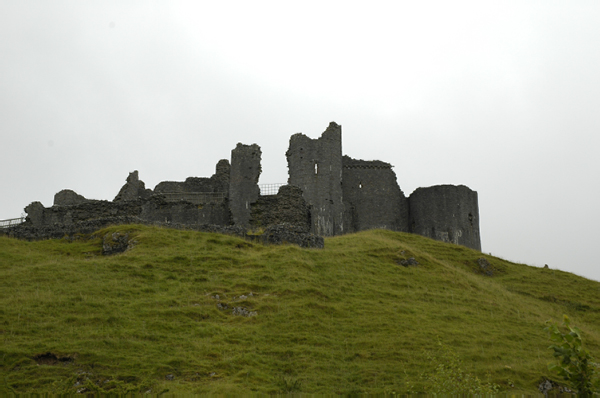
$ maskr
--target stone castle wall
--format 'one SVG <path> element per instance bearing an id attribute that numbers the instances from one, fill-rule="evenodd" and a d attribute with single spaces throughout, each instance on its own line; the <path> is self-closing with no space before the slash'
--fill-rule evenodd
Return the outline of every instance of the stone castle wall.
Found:
<path id="1" fill-rule="evenodd" d="M 286 155 L 289 169 L 288 185 L 281 186 L 277 195 L 261 196 L 258 182 L 261 171 L 261 149 L 257 144 L 245 145 L 240 143 L 231 151 L 231 163 L 225 159 L 218 162 L 215 174 L 208 178 L 191 176 L 182 182 L 167 181 L 159 183 L 154 190 L 147 189 L 136 171 L 129 174 L 125 184 L 112 202 L 88 199 L 70 190 L 63 190 L 55 195 L 54 206 L 46 208 L 39 202 L 34 202 L 25 208 L 28 215 L 26 222 L 12 230 L 17 237 L 19 231 L 25 231 L 23 236 L 44 236 L 53 237 L 61 231 L 75 231 L 79 228 L 87 229 L 117 220 L 137 220 L 144 223 L 185 226 L 205 230 L 207 225 L 214 225 L 216 229 L 228 228 L 264 230 L 268 242 L 290 241 L 309 247 L 322 247 L 322 237 L 377 228 L 416 233 L 424 236 L 481 250 L 477 193 L 464 186 L 443 185 L 417 189 L 407 198 L 402 191 L 390 164 L 382 161 L 365 161 L 342 156 L 341 126 L 332 122 L 319 138 L 312 139 L 301 133 L 292 135 Z"/>
<path id="2" fill-rule="evenodd" d="M 293 135 L 290 139 L 290 144 L 286 156 L 288 161 L 289 175 L 288 184 L 299 187 L 303 192 L 303 197 L 311 207 L 312 232 L 321 236 L 331 236 L 340 234 L 345 232 L 343 223 L 344 215 L 344 210 L 342 186 L 342 160 L 341 137 L 341 127 L 333 121 L 319 139 L 312 139 L 300 133 Z"/>
<path id="3" fill-rule="evenodd" d="M 231 218 L 227 199 L 199 205 L 184 201 L 167 201 L 160 195 L 155 195 L 147 199 L 138 198 L 134 200 L 113 202 L 107 201 L 90 201 L 73 205 L 58 205 L 46 208 L 39 202 L 34 202 L 25 208 L 28 214 L 27 222 L 36 227 L 55 224 L 72 225 L 84 221 L 118 217 L 135 217 L 148 222 L 187 224 L 202 224 L 231 225 Z"/>
<path id="4" fill-rule="evenodd" d="M 159 183 L 154 190 L 155 193 L 228 193 L 230 181 L 230 173 L 231 167 L 229 161 L 224 158 L 217 163 L 215 174 L 209 178 L 199 177 L 189 177 L 184 182 L 164 181 Z"/>
<path id="5" fill-rule="evenodd" d="M 399 187 L 391 165 L 381 161 L 367 161 L 353 159 L 344 155 L 343 160 L 342 180 L 343 196 L 345 207 L 345 225 L 348 232 L 353 232 L 371 229 L 385 229 L 408 232 L 408 204 L 407 199 Z"/>
<path id="6" fill-rule="evenodd" d="M 231 154 L 231 171 L 229 189 L 230 207 L 234 224 L 246 228 L 250 226 L 251 210 L 252 205 L 257 201 L 260 194 L 260 190 L 258 186 L 258 182 L 261 171 L 261 151 L 259 146 L 255 144 L 251 145 L 244 145 L 239 142 Z"/>
<path id="7" fill-rule="evenodd" d="M 479 223 L 478 198 L 477 193 L 465 186 L 441 185 L 425 188 L 419 188 L 412 193 L 409 198 L 410 216 L 410 232 L 438 240 L 466 246 L 477 250 L 481 250 Z"/>
<path id="8" fill-rule="evenodd" d="M 277 195 L 261 196 L 252 207 L 250 223 L 253 228 L 264 228 L 270 225 L 282 224 L 287 223 L 296 226 L 296 229 L 305 232 L 309 232 L 312 226 L 311 220 L 310 207 L 304 199 L 302 190 L 298 187 L 290 185 L 285 185 L 280 187 Z"/>

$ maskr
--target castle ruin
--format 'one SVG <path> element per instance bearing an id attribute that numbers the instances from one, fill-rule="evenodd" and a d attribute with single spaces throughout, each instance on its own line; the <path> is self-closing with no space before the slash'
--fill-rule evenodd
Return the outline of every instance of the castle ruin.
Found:
<path id="1" fill-rule="evenodd" d="M 64 225 L 71 233 L 110 223 L 144 222 L 186 226 L 191 228 L 201 226 L 218 226 L 224 228 L 235 228 L 239 231 L 256 230 L 285 225 L 296 234 L 324 237 L 378 228 L 419 234 L 434 239 L 481 250 L 477 193 L 465 186 L 443 185 L 417 189 L 407 198 L 400 188 L 391 165 L 382 161 L 357 160 L 342 154 L 342 127 L 333 121 L 318 139 L 312 139 L 301 133 L 292 135 L 286 154 L 289 174 L 287 185 L 281 186 L 276 194 L 261 193 L 258 183 L 261 171 L 261 149 L 257 144 L 245 145 L 240 143 L 231 151 L 231 160 L 220 160 L 217 164 L 215 174 L 208 178 L 190 177 L 182 182 L 163 181 L 152 190 L 146 188 L 137 171 L 132 172 L 113 201 L 90 200 L 68 189 L 55 194 L 53 206 L 46 208 L 39 202 L 33 202 L 24 209 L 28 215 L 24 224 L 11 228 L 13 236 L 19 236 L 18 228 L 39 231 L 30 236 L 51 237 L 52 226 Z"/>

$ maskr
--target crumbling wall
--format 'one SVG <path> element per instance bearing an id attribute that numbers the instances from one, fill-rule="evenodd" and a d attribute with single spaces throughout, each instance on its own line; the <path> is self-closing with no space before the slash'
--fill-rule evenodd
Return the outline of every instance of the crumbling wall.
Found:
<path id="1" fill-rule="evenodd" d="M 53 206 L 46 209 L 40 202 L 35 202 L 24 208 L 28 215 L 26 223 L 36 227 L 48 226 L 53 224 L 70 225 L 86 221 L 119 217 L 138 218 L 148 222 L 175 223 L 192 225 L 201 224 L 231 225 L 231 218 L 227 199 L 204 204 L 195 204 L 184 201 L 173 202 L 167 201 L 158 194 L 147 199 L 140 199 L 114 202 L 106 201 L 90 201 L 74 205 Z"/>
<path id="2" fill-rule="evenodd" d="M 44 213 L 45 208 L 41 202 L 37 201 L 31 203 L 23 209 L 27 212 L 26 223 L 35 226 L 41 226 L 45 224 L 45 220 Z"/>
<path id="3" fill-rule="evenodd" d="M 156 195 L 143 203 L 139 218 L 149 222 L 172 223 L 190 225 L 212 224 L 217 225 L 227 226 L 232 224 L 231 215 L 228 204 L 228 200 L 225 198 L 218 200 L 215 199 L 208 203 L 199 204 L 186 201 L 167 201 L 160 195 Z"/>
<path id="4" fill-rule="evenodd" d="M 135 200 L 141 198 L 143 199 L 148 198 L 153 194 L 152 190 L 145 188 L 145 183 L 139 179 L 138 171 L 136 169 L 134 172 L 130 173 L 126 180 L 126 184 L 122 187 L 117 195 L 114 199 L 114 202 Z"/>
<path id="5" fill-rule="evenodd" d="M 245 237 L 246 233 L 245 229 L 234 226 L 222 226 L 211 224 L 198 224 L 194 225 L 170 223 L 152 222 L 136 217 L 108 217 L 104 218 L 83 221 L 71 224 L 62 224 L 58 223 L 36 227 L 29 223 L 23 223 L 8 228 L 0 229 L 0 235 L 21 239 L 32 240 L 70 238 L 76 238 L 81 234 L 90 234 L 111 225 L 136 224 L 157 225 L 175 229 L 188 230 L 194 230 L 204 232 L 218 233 Z"/>
<path id="6" fill-rule="evenodd" d="M 260 193 L 258 182 L 261 171 L 261 149 L 257 144 L 247 145 L 238 143 L 236 147 L 231 153 L 231 163 L 229 193 L 229 204 L 234 224 L 247 229 L 250 225 L 251 211 L 251 205 L 258 200 Z"/>
<path id="7" fill-rule="evenodd" d="M 302 190 L 295 186 L 289 185 L 285 185 L 280 187 L 277 195 L 262 196 L 251 206 L 251 216 L 250 223 L 253 228 L 264 228 L 271 225 L 288 223 L 295 226 L 296 230 L 307 232 L 311 229 L 309 206 L 302 196 Z"/>
<path id="8" fill-rule="evenodd" d="M 26 222 L 37 227 L 59 224 L 69 225 L 83 221 L 109 217 L 139 216 L 141 212 L 142 199 L 130 201 L 114 202 L 99 200 L 89 201 L 74 205 L 68 205 L 54 206 L 46 208 L 39 202 L 33 202 L 24 209 L 28 214 Z"/>
<path id="9" fill-rule="evenodd" d="M 264 244 L 295 244 L 307 248 L 324 248 L 324 241 L 323 237 L 307 232 L 302 228 L 296 225 L 287 223 L 270 225 L 259 238 Z"/>
<path id="10" fill-rule="evenodd" d="M 341 137 L 341 126 L 332 121 L 329 126 L 319 139 L 312 139 L 300 133 L 294 134 L 290 139 L 289 148 L 286 154 L 289 171 L 288 184 L 299 187 L 303 192 L 303 197 L 311 207 L 312 233 L 322 236 L 331 236 L 340 234 L 345 232 L 343 223 L 344 213 L 344 208 L 342 188 L 342 160 Z"/>
<path id="11" fill-rule="evenodd" d="M 410 232 L 438 240 L 461 245 L 477 250 L 481 250 L 479 223 L 478 196 L 476 192 L 463 185 L 458 186 L 450 185 L 439 185 L 430 187 L 417 189 L 409 196 L 409 212 Z"/>
<path id="12" fill-rule="evenodd" d="M 353 232 L 370 229 L 385 229 L 408 232 L 408 201 L 398 185 L 396 177 L 390 164 L 380 161 L 367 161 L 353 159 L 345 155 L 342 160 L 343 165 L 342 178 L 343 199 L 345 206 L 345 222 L 346 232 Z"/>
<path id="13" fill-rule="evenodd" d="M 112 202 L 90 200 L 70 190 L 64 190 L 56 194 L 53 208 L 45 208 L 40 202 L 32 202 L 25 210 L 29 215 L 20 229 L 27 236 L 41 236 L 45 233 L 54 236 L 62 231 L 76 231 L 78 225 L 88 229 L 112 220 L 140 220 L 144 222 L 195 227 L 202 225 L 216 225 L 244 231 L 251 227 L 269 228 L 272 241 L 286 241 L 292 234 L 309 232 L 306 245 L 312 245 L 314 235 L 329 236 L 375 228 L 412 232 L 435 239 L 462 245 L 481 250 L 477 193 L 464 186 L 443 185 L 418 189 L 407 199 L 399 186 L 389 163 L 358 160 L 342 155 L 341 126 L 332 122 L 317 140 L 299 133 L 292 136 L 286 154 L 289 171 L 288 186 L 281 187 L 277 196 L 260 196 L 258 182 L 261 171 L 261 151 L 259 146 L 238 144 L 231 154 L 231 164 L 226 160 L 219 161 L 214 175 L 209 178 L 189 177 L 183 182 L 160 182 L 153 191 L 146 188 L 135 170 Z"/>
<path id="14" fill-rule="evenodd" d="M 189 177 L 183 182 L 165 181 L 158 183 L 154 190 L 155 193 L 224 193 L 226 197 L 229 191 L 230 175 L 230 165 L 228 160 L 222 159 L 216 164 L 216 173 L 209 178 L 201 177 Z"/>
<path id="15" fill-rule="evenodd" d="M 76 193 L 74 190 L 64 189 L 55 194 L 54 199 L 54 205 L 56 206 L 69 205 L 73 205 L 83 203 L 90 201 L 83 196 Z"/>

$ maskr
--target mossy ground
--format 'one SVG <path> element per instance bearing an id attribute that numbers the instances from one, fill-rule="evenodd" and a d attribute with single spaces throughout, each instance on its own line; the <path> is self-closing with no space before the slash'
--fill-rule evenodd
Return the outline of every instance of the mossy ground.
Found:
<path id="1" fill-rule="evenodd" d="M 98 232 L 127 232 L 138 242 L 131 251 L 108 257 L 101 256 L 101 238 L 28 242 L 0 237 L 0 252 L 2 363 L 0 392 L 33 392 L 66 393 L 100 391 L 110 392 L 229 393 L 253 392 L 272 393 L 295 391 L 314 393 L 404 393 L 411 385 L 416 392 L 428 389 L 420 375 L 438 365 L 428 361 L 424 351 L 435 350 L 439 341 L 455 350 L 469 373 L 498 384 L 504 392 L 535 393 L 537 384 L 543 377 L 557 379 L 546 370 L 552 358 L 543 326 L 550 319 L 560 322 L 564 313 L 582 330 L 585 344 L 595 357 L 600 359 L 600 284 L 565 272 L 511 263 L 467 248 L 430 240 L 416 235 L 382 231 L 371 231 L 325 239 L 325 250 L 304 249 L 294 246 L 266 246 L 230 236 L 141 226 L 115 226 Z M 484 256 L 494 269 L 493 277 L 482 275 L 476 260 Z M 252 317 L 233 316 L 231 307 L 243 307 L 258 314 Z M 402 267 L 399 262 L 413 256 L 420 264 L 415 267 Z"/>

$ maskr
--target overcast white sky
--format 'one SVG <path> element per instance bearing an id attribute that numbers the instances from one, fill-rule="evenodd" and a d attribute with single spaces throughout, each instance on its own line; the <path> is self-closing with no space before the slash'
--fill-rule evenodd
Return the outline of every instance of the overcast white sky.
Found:
<path id="1" fill-rule="evenodd" d="M 441 184 L 465 184 L 479 193 L 482 251 L 514 261 L 562 269 L 600 281 L 598 230 L 600 223 L 600 1 L 323 1 L 56 1 L 0 0 L 0 219 L 18 217 L 32 200 L 51 207 L 55 193 L 67 187 L 89 198 L 112 200 L 134 169 L 151 189 L 160 181 L 212 175 L 218 160 L 227 157 L 238 142 L 261 145 L 263 154 L 261 183 L 287 182 L 286 153 L 289 137 L 298 131 L 316 139 L 332 120 L 343 126 L 343 153 L 356 158 L 392 162 L 401 188 L 407 196 L 417 187 Z"/>

